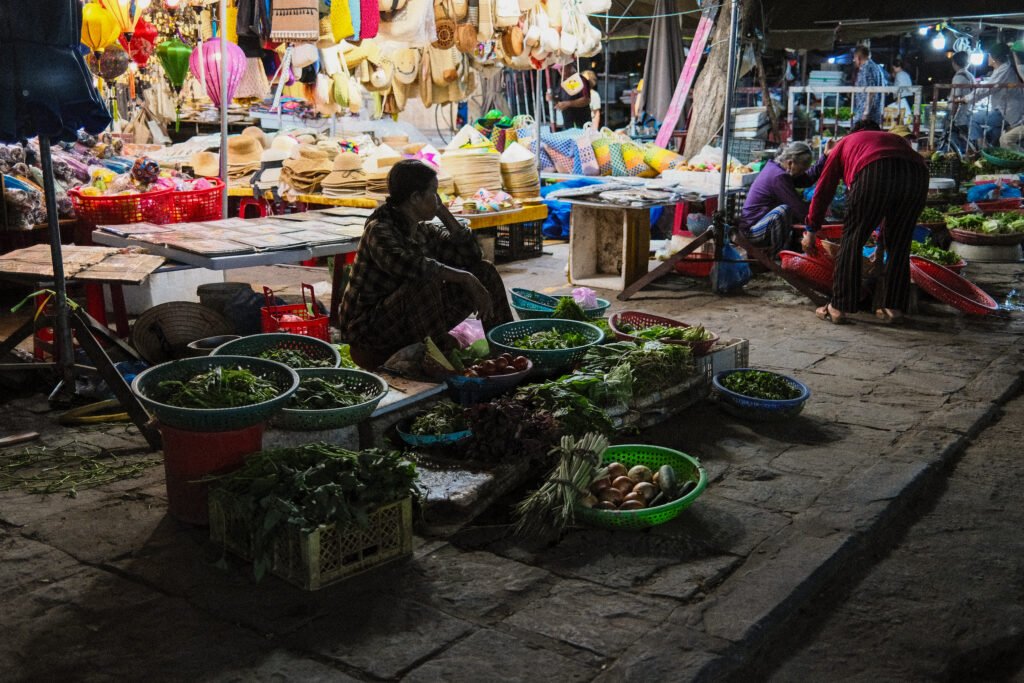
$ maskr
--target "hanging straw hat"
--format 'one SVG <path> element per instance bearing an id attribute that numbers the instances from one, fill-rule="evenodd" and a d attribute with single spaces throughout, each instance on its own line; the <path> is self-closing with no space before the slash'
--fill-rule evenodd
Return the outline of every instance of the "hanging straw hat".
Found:
<path id="1" fill-rule="evenodd" d="M 253 137 L 259 141 L 262 149 L 267 149 L 270 145 L 269 141 L 265 132 L 259 126 L 249 126 L 244 129 L 241 134 Z"/>
<path id="2" fill-rule="evenodd" d="M 219 155 L 206 151 L 201 151 L 192 156 L 189 163 L 193 170 L 195 176 L 204 177 L 215 177 L 219 176 Z"/>

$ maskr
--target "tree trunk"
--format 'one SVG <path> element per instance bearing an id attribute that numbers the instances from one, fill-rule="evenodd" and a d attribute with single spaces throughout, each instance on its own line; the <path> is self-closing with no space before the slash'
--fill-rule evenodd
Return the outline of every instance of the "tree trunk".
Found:
<path id="1" fill-rule="evenodd" d="M 725 107 L 729 52 L 727 43 L 729 38 L 731 15 L 731 3 L 724 3 L 719 12 L 711 38 L 711 49 L 697 78 L 692 95 L 692 110 L 686 141 L 684 156 L 691 157 L 697 153 L 717 135 L 722 126 Z M 739 36 L 742 38 L 756 14 L 757 3 L 752 0 L 743 0 L 740 7 L 741 14 Z"/>

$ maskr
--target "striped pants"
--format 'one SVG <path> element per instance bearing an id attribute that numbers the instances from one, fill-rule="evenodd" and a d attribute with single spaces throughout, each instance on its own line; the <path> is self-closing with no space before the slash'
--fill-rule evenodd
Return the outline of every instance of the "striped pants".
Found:
<path id="1" fill-rule="evenodd" d="M 884 159 L 869 164 L 856 176 L 849 190 L 846 221 L 834 272 L 832 305 L 841 311 L 850 313 L 857 312 L 860 297 L 862 249 L 875 227 L 882 223 L 882 238 L 887 254 L 887 274 L 885 280 L 884 307 L 902 311 L 906 309 L 909 296 L 910 277 L 909 256 L 914 227 L 926 200 L 928 188 L 928 173 L 925 165 L 898 159 Z"/>

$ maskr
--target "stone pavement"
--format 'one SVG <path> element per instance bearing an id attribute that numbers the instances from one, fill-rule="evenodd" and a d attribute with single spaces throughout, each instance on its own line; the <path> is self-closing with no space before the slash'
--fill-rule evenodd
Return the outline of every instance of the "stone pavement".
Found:
<path id="1" fill-rule="evenodd" d="M 887 327 L 865 319 L 846 327 L 818 322 L 810 305 L 778 282 L 762 275 L 741 296 L 715 297 L 704 284 L 676 278 L 612 309 L 641 309 L 703 324 L 727 337 L 749 338 L 752 365 L 790 373 L 808 384 L 813 394 L 802 416 L 786 425 L 743 423 L 704 403 L 668 422 L 625 439 L 671 446 L 700 457 L 711 478 L 706 494 L 673 523 L 635 534 L 576 529 L 555 544 L 539 545 L 509 537 L 502 509 L 446 539 L 418 539 L 413 559 L 317 592 L 304 593 L 272 577 L 254 585 L 247 566 L 228 557 L 227 571 L 202 529 L 183 528 L 167 517 L 162 467 L 152 467 L 141 477 L 64 498 L 0 492 L 0 596 L 6 607 L 0 615 L 0 664 L 12 680 L 299 680 L 519 680 L 540 675 L 549 680 L 705 680 L 743 676 L 745 662 L 772 643 L 800 607 L 822 588 L 841 581 L 905 507 L 941 481 L 945 468 L 1020 384 L 1023 324 L 1017 319 L 971 320 L 931 305 L 908 327 Z M 141 448 L 133 429 L 64 430 L 39 398 L 9 402 L 0 426 L 3 431 L 44 426 L 49 444 L 73 438 L 114 448 Z M 553 257 L 504 265 L 507 285 L 567 293 L 563 272 L 565 247 L 555 247 Z M 1020 266 L 986 266 L 986 286 L 1002 297 L 1020 277 Z"/>

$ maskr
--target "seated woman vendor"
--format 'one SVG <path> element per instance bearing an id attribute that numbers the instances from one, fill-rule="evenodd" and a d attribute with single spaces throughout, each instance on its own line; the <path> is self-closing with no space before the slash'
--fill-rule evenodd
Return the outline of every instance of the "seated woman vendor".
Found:
<path id="1" fill-rule="evenodd" d="M 513 320 L 502 280 L 492 264 L 483 260 L 481 250 L 471 230 L 458 222 L 442 204 L 437 193 L 438 183 L 435 169 L 417 160 L 403 160 L 393 166 L 388 176 L 388 199 L 368 218 L 340 309 L 341 337 L 349 343 L 353 360 L 363 368 L 375 369 L 399 349 L 430 337 L 445 351 L 451 348 L 455 340 L 447 333 L 475 311 L 486 329 Z M 428 221 L 440 217 L 444 228 Z"/>
<path id="2" fill-rule="evenodd" d="M 792 235 L 792 224 L 805 221 L 810 206 L 796 189 L 812 185 L 817 181 L 825 162 L 824 154 L 812 168 L 812 149 L 804 142 L 793 142 L 780 153 L 777 158 L 768 162 L 750 187 L 743 208 L 739 226 L 754 245 L 766 249 L 774 256 L 780 251 L 796 245 Z"/>

